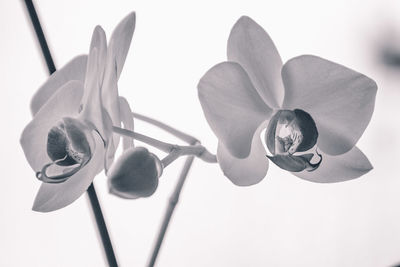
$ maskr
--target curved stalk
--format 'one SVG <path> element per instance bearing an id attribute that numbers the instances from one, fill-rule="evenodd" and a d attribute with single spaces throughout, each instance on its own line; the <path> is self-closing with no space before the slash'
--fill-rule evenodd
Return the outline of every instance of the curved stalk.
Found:
<path id="1" fill-rule="evenodd" d="M 175 209 L 179 201 L 180 194 L 181 192 L 188 174 L 194 160 L 194 156 L 188 156 L 185 162 L 174 191 L 169 199 L 167 210 L 165 212 L 163 220 L 157 236 L 157 239 L 152 251 L 151 257 L 147 266 L 149 267 L 153 267 L 156 261 L 162 244 L 169 225 L 171 219 Z"/>
<path id="2" fill-rule="evenodd" d="M 200 141 L 194 137 L 187 134 L 168 125 L 155 119 L 149 117 L 144 115 L 132 112 L 132 114 L 135 118 L 153 125 L 169 133 L 187 143 L 190 144 L 200 143 Z"/>
<path id="3" fill-rule="evenodd" d="M 205 147 L 199 144 L 188 146 L 181 146 L 167 143 L 139 133 L 131 131 L 118 127 L 113 126 L 113 132 L 125 136 L 127 136 L 142 142 L 157 148 L 167 153 L 170 153 L 175 150 L 179 152 L 180 156 L 187 155 L 193 155 L 207 162 L 212 163 L 216 163 L 217 161 L 216 156 L 208 151 Z"/>

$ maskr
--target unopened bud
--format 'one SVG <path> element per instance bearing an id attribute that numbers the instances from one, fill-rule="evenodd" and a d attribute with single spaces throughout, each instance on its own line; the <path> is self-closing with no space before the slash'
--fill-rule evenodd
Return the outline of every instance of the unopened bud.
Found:
<path id="1" fill-rule="evenodd" d="M 160 160 L 154 154 L 149 152 L 146 148 L 140 147 L 134 147 L 126 150 L 111 167 L 108 173 L 108 182 L 110 193 L 123 198 L 132 199 L 151 196 L 157 188 L 158 184 L 158 179 L 162 173 L 162 165 Z"/>

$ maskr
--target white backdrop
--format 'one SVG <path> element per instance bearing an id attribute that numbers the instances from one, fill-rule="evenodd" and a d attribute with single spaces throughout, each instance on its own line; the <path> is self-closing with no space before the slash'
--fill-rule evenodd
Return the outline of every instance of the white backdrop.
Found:
<path id="1" fill-rule="evenodd" d="M 224 176 L 218 166 L 195 161 L 160 254 L 157 266 L 338 266 L 342 267 L 367 266 L 389 266 L 400 262 L 400 180 L 398 175 L 400 122 L 399 117 L 400 81 L 394 72 L 388 73 L 377 63 L 374 42 L 382 37 L 383 27 L 396 22 L 395 16 L 400 10 L 395 1 L 338 0 L 334 1 L 174 1 L 80 1 L 76 0 L 60 1 L 35 1 L 56 65 L 60 67 L 76 55 L 87 53 L 93 28 L 100 23 L 109 37 L 115 25 L 132 10 L 136 10 L 137 22 L 132 44 L 119 84 L 120 94 L 126 97 L 135 111 L 160 119 L 199 138 L 214 153 L 218 141 L 205 121 L 197 96 L 196 86 L 199 79 L 209 68 L 225 59 L 227 38 L 234 23 L 242 15 L 250 16 L 266 29 L 274 41 L 284 61 L 301 54 L 314 54 L 345 65 L 374 78 L 378 84 L 376 108 L 372 121 L 358 144 L 376 168 L 360 179 L 338 184 L 316 184 L 301 180 L 271 164 L 268 175 L 260 184 L 246 188 L 236 187 Z M 0 0 L 0 62 L 1 80 L 0 117 L 2 124 L 0 143 L 0 158 L 2 173 L 0 180 L 0 266 L 104 266 L 104 261 L 85 195 L 67 208 L 43 215 L 30 210 L 39 184 L 25 159 L 18 141 L 23 128 L 30 120 L 29 102 L 33 92 L 47 79 L 47 72 L 22 1 Z M 144 266 L 150 253 L 159 224 L 183 161 L 179 160 L 165 170 L 156 193 L 151 198 L 132 201 L 123 200 L 108 194 L 104 175 L 98 175 L 95 182 L 120 264 L 124 266 Z M 138 121 L 135 129 L 166 141 L 178 142 L 173 138 Z"/>

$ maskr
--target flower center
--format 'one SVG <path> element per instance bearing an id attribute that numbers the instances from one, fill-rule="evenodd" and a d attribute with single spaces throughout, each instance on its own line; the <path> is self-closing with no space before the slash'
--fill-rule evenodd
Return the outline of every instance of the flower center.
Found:
<path id="1" fill-rule="evenodd" d="M 316 145 L 318 137 L 318 133 L 316 125 L 311 115 L 304 111 L 299 109 L 293 110 L 280 110 L 274 114 L 268 125 L 265 138 L 268 149 L 274 156 L 266 156 L 269 158 L 280 167 L 290 171 L 315 170 L 320 164 L 322 160 L 321 156 L 316 150 Z M 315 163 L 312 163 L 314 156 L 318 156 L 319 160 Z M 310 151 L 314 148 L 314 151 Z"/>
<path id="2" fill-rule="evenodd" d="M 298 125 L 295 120 L 289 122 L 287 121 L 278 123 L 275 134 L 276 135 L 275 142 L 275 147 L 278 153 L 282 154 L 287 153 L 291 154 L 295 153 L 298 147 L 301 143 L 303 139 L 303 135 Z"/>
<path id="3" fill-rule="evenodd" d="M 87 164 L 91 157 L 91 149 L 88 140 L 91 136 L 89 128 L 85 123 L 73 118 L 65 117 L 58 122 L 57 125 L 51 128 L 48 134 L 47 143 L 47 153 L 52 162 L 45 165 L 40 172 L 36 175 L 39 180 L 50 183 L 60 183 L 65 181 Z M 53 173 L 62 173 L 60 174 L 54 174 L 48 175 L 46 171 L 51 171 L 50 167 Z"/>

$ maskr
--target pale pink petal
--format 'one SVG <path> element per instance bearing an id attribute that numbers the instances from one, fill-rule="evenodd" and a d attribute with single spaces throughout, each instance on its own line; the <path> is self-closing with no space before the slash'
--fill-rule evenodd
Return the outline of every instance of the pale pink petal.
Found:
<path id="1" fill-rule="evenodd" d="M 133 11 L 119 23 L 114 30 L 109 43 L 107 53 L 107 57 L 104 77 L 102 89 L 102 95 L 103 105 L 108 112 L 112 120 L 113 125 L 119 127 L 121 124 L 119 103 L 117 82 L 121 73 L 131 43 L 132 37 L 135 27 L 135 14 Z M 118 146 L 119 139 L 114 138 L 115 146 Z"/>
<path id="2" fill-rule="evenodd" d="M 322 161 L 319 167 L 315 170 L 310 172 L 306 171 L 298 172 L 293 172 L 293 174 L 303 179 L 314 182 L 321 183 L 329 183 L 340 182 L 349 180 L 357 178 L 367 173 L 373 169 L 372 165 L 364 154 L 355 146 L 349 151 L 344 154 L 336 156 L 332 156 L 322 152 L 320 152 L 322 155 Z"/>
<path id="3" fill-rule="evenodd" d="M 115 156 L 115 152 L 117 148 L 120 136 L 113 135 L 113 128 L 112 130 L 113 125 L 111 119 L 107 111 L 103 108 L 101 116 L 102 116 L 103 125 L 102 126 L 104 130 L 105 134 L 105 137 L 102 136 L 106 148 L 106 152 L 104 155 L 104 167 L 106 174 L 111 165 L 113 162 Z M 114 141 L 117 140 L 117 143 Z"/>
<path id="4" fill-rule="evenodd" d="M 86 74 L 85 81 L 85 90 L 84 95 L 82 101 L 84 110 L 92 108 L 91 105 L 92 99 L 96 100 L 94 106 L 98 106 L 96 102 L 101 101 L 101 94 L 100 90 L 102 83 L 104 67 L 105 66 L 107 49 L 106 38 L 104 30 L 100 26 L 96 26 L 93 32 L 90 47 L 88 58 Z"/>
<path id="5" fill-rule="evenodd" d="M 229 36 L 227 50 L 228 60 L 238 62 L 246 71 L 259 94 L 268 106 L 275 108 L 279 108 L 283 100 L 284 94 L 283 86 L 281 76 L 282 61 L 278 52 L 273 42 L 264 29 L 249 17 L 243 15 L 236 23 L 233 27 Z"/>
<path id="6" fill-rule="evenodd" d="M 102 103 L 103 107 L 107 112 L 109 116 L 110 122 L 112 126 L 121 127 L 120 103 L 119 102 L 118 89 L 116 71 L 108 71 L 109 62 L 106 67 L 105 78 L 104 76 L 103 84 L 101 92 L 102 96 Z M 109 140 L 113 142 L 113 147 L 116 149 L 118 146 L 120 138 L 118 135 L 113 135 L 113 137 Z M 111 149 L 110 152 L 111 154 Z"/>
<path id="7" fill-rule="evenodd" d="M 86 82 L 91 82 L 90 76 L 94 78 L 93 79 L 97 76 L 96 80 L 101 83 L 102 77 L 104 73 L 105 66 L 107 58 L 107 41 L 105 32 L 101 26 L 97 25 L 93 32 L 89 49 L 88 63 L 87 70 L 87 75 L 88 75 L 96 71 L 98 73 L 94 75 L 90 75 L 89 79 L 86 79 Z M 96 60 L 92 61 L 94 57 L 90 55 L 94 49 L 98 49 L 97 50 Z M 93 64 L 98 64 L 97 68 L 93 68 Z"/>
<path id="8" fill-rule="evenodd" d="M 88 60 L 84 94 L 82 100 L 82 107 L 83 109 L 80 115 L 80 118 L 91 122 L 98 131 L 107 144 L 111 131 L 107 121 L 108 117 L 104 113 L 101 95 L 101 89 L 104 67 L 106 60 L 106 37 L 103 29 L 98 25 L 93 32 Z"/>
<path id="9" fill-rule="evenodd" d="M 107 64 L 104 78 L 101 92 L 102 104 L 103 108 L 106 110 L 109 117 L 110 122 L 112 126 L 121 127 L 120 109 L 120 105 L 119 101 L 116 68 L 116 62 L 108 62 Z M 120 140 L 120 136 L 114 134 L 110 140 L 110 145 L 114 148 L 108 150 L 108 154 L 110 154 L 117 149 Z M 113 66 L 110 71 L 111 64 Z"/>
<path id="10" fill-rule="evenodd" d="M 132 112 L 129 104 L 127 100 L 123 97 L 119 97 L 120 106 L 121 120 L 123 124 L 125 129 L 132 131 L 134 130 L 134 122 Z M 129 148 L 134 146 L 134 140 L 131 138 L 127 137 L 123 137 L 123 149 L 125 150 Z"/>
<path id="11" fill-rule="evenodd" d="M 32 209 L 35 211 L 44 212 L 48 212 L 60 209 L 70 204 L 80 197 L 87 189 L 92 182 L 96 174 L 98 174 L 103 168 L 104 147 L 102 139 L 93 131 L 93 136 L 95 140 L 95 147 L 92 148 L 93 154 L 91 160 L 80 170 L 66 181 L 62 183 L 57 184 L 43 183 L 40 188 L 36 196 Z"/>
<path id="12" fill-rule="evenodd" d="M 340 65 L 315 56 L 303 55 L 292 59 L 285 64 L 282 71 L 282 75 L 285 87 L 285 96 L 283 108 L 292 109 L 296 108 L 301 109 L 307 112 L 314 118 L 319 132 L 318 145 L 325 153 L 332 155 L 337 155 L 342 154 L 350 150 L 356 143 L 361 136 L 370 121 L 374 108 L 377 86 L 375 82 L 369 78 L 359 73 Z"/>
<path id="13" fill-rule="evenodd" d="M 69 81 L 56 92 L 51 97 L 36 114 L 30 123 L 25 127 L 20 140 L 22 148 L 29 163 L 34 171 L 40 171 L 44 165 L 51 162 L 51 161 L 47 154 L 47 139 L 49 131 L 59 121 L 64 117 L 73 117 L 77 116 L 83 92 L 83 83 L 79 81 Z"/>
<path id="14" fill-rule="evenodd" d="M 74 58 L 61 68 L 52 74 L 47 80 L 36 92 L 32 98 L 30 106 L 33 117 L 38 111 L 50 98 L 59 88 L 68 82 L 72 80 L 78 80 L 83 82 L 85 78 L 86 70 L 87 59 L 87 55 L 82 55 Z"/>
<path id="15" fill-rule="evenodd" d="M 218 146 L 217 155 L 218 162 L 224 174 L 230 181 L 236 185 L 241 186 L 248 186 L 259 183 L 266 175 L 268 170 L 269 162 L 268 158 L 266 156 L 266 152 L 260 138 L 260 135 L 263 129 L 268 125 L 268 120 L 261 125 L 257 129 L 252 138 L 251 151 L 247 158 L 237 158 L 230 154 L 223 144 L 220 142 Z"/>
<path id="16" fill-rule="evenodd" d="M 226 150 L 235 157 L 242 158 L 246 158 L 249 154 L 254 133 L 260 124 L 271 116 L 272 110 L 262 100 L 252 84 L 247 74 L 238 63 L 230 62 L 223 62 L 210 69 L 201 79 L 198 85 L 198 96 L 206 118 L 210 126 Z"/>
<path id="17" fill-rule="evenodd" d="M 113 32 L 110 39 L 108 51 L 107 50 L 108 56 L 108 63 L 116 63 L 112 64 L 112 68 L 116 67 L 115 68 L 117 75 L 117 79 L 118 79 L 122 70 L 127 54 L 129 50 L 133 34 L 135 27 L 135 14 L 136 13 L 132 12 L 126 16 L 116 27 Z"/>

